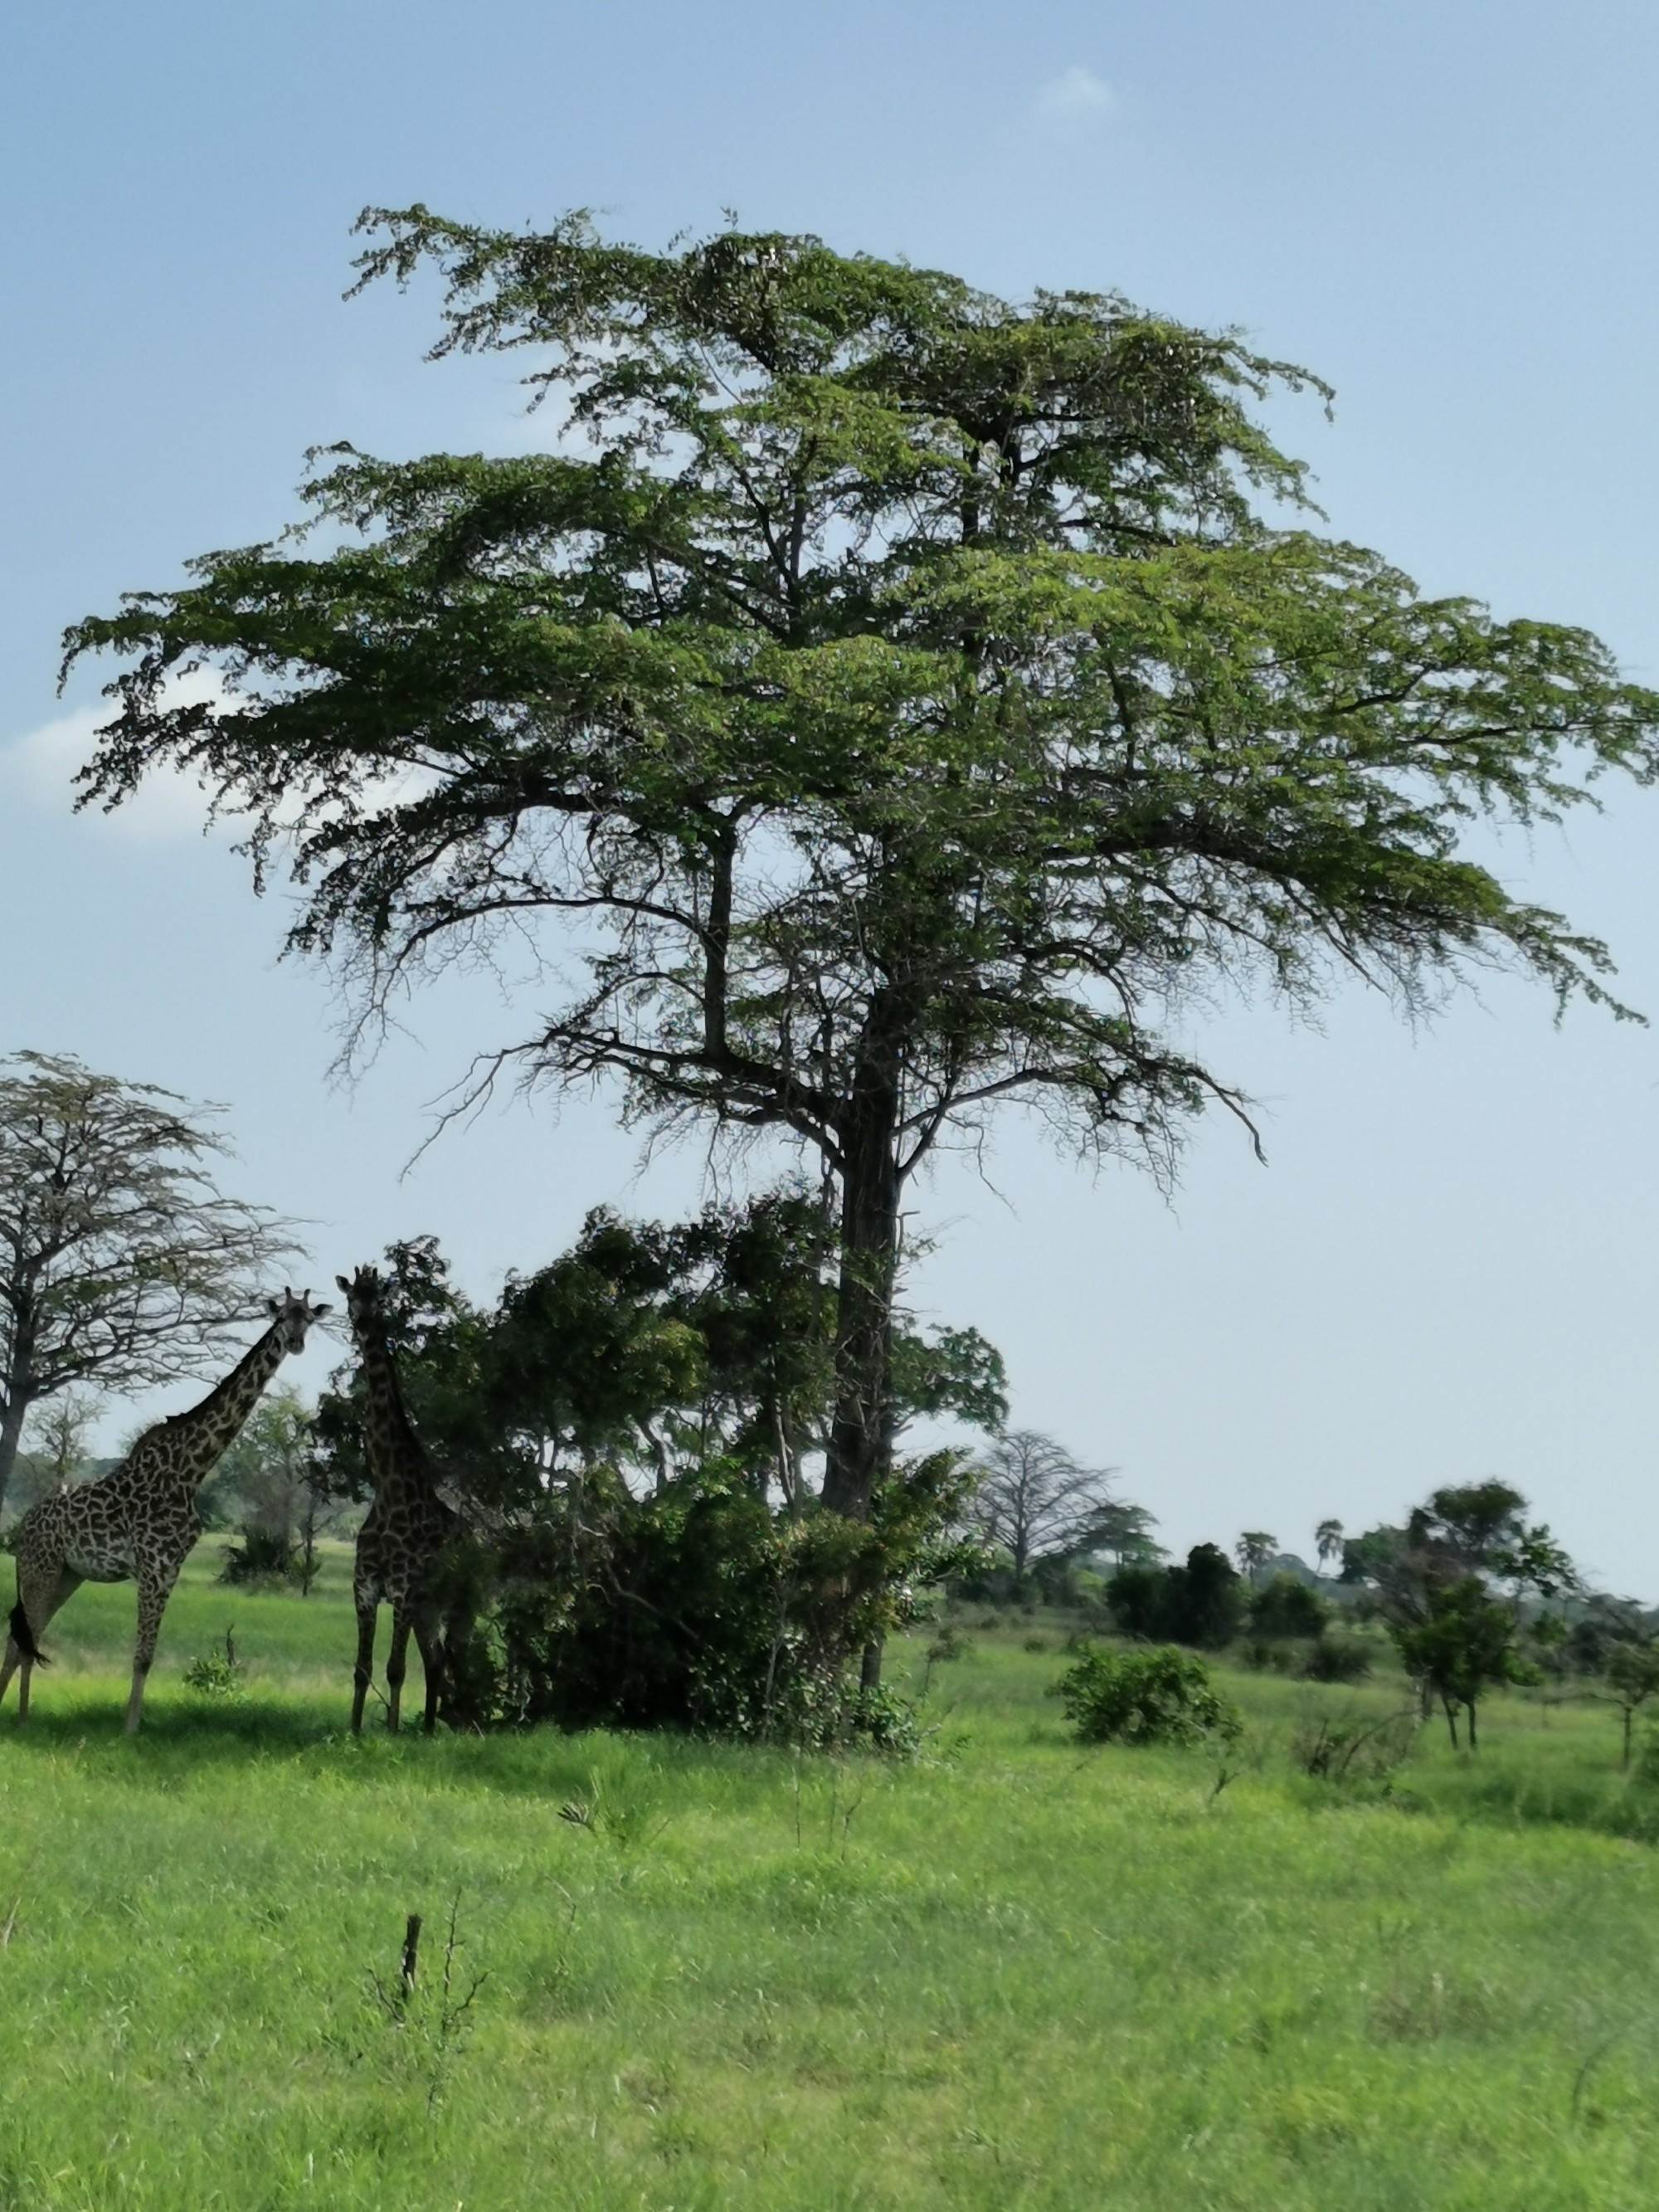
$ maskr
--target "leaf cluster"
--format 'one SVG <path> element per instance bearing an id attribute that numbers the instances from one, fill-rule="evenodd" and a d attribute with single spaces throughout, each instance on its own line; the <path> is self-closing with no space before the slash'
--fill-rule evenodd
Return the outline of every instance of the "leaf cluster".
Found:
<path id="1" fill-rule="evenodd" d="M 494 1711 L 514 1720 L 552 1719 L 567 1727 L 675 1727 L 823 1745 L 895 1720 L 884 1705 L 863 1703 L 847 1674 L 849 1659 L 911 1620 L 924 1590 L 963 1567 L 964 1547 L 951 1535 L 968 1486 L 957 1454 L 942 1452 L 897 1468 L 878 1492 L 870 1520 L 860 1523 L 812 1504 L 799 1518 L 770 1510 L 752 1483 L 720 1464 L 690 1471 L 644 1498 L 599 1469 L 502 1539 L 492 1628 Z"/>
<path id="2" fill-rule="evenodd" d="M 1200 1648 L 1220 1648 L 1236 1638 L 1245 1620 L 1249 1595 L 1246 1584 L 1218 1546 L 1201 1544 L 1190 1549 L 1184 1565 L 1129 1565 L 1120 1569 L 1107 1583 L 1106 1604 L 1119 1632 L 1153 1642 L 1167 1641 Z"/>
<path id="3" fill-rule="evenodd" d="M 550 1493 L 608 1466 L 660 1489 L 690 1470 L 717 1463 L 799 1515 L 810 1490 L 802 1462 L 823 1449 L 834 1385 L 836 1241 L 816 1200 L 787 1189 L 672 1224 L 626 1221 L 603 1207 L 591 1213 L 573 1248 L 541 1270 L 510 1277 L 494 1310 L 477 1308 L 455 1289 L 435 1238 L 420 1238 L 387 1248 L 383 1316 L 410 1417 L 428 1448 L 461 1490 L 493 1511 L 534 1510 Z M 918 1331 L 901 1322 L 895 1334 L 893 1416 L 897 1432 L 914 1417 L 949 1413 L 967 1423 L 1000 1421 L 1006 1411 L 1002 1364 L 994 1348 L 972 1328 Z M 362 1494 L 361 1377 L 348 1362 L 321 1402 L 315 1424 L 331 1489 Z"/>
<path id="4" fill-rule="evenodd" d="M 1054 1690 L 1082 1741 L 1194 1745 L 1213 1738 L 1230 1744 L 1242 1734 L 1242 1722 L 1236 1708 L 1214 1689 L 1206 1662 L 1190 1652 L 1165 1646 L 1089 1653 L 1060 1677 Z"/>
<path id="5" fill-rule="evenodd" d="M 1375 554 L 1267 520 L 1304 503 L 1304 477 L 1252 411 L 1270 390 L 1319 386 L 1302 371 L 1104 295 L 1045 292 L 1014 304 L 944 273 L 830 250 L 815 237 L 732 231 L 655 253 L 604 239 L 580 212 L 534 235 L 456 223 L 419 206 L 369 211 L 361 283 L 436 270 L 444 289 L 440 352 L 530 349 L 532 391 L 560 404 L 570 438 L 546 454 L 383 462 L 337 448 L 305 495 L 319 536 L 206 556 L 185 589 L 139 594 L 69 633 L 69 654 L 111 649 L 126 663 L 82 797 L 113 805 L 171 762 L 243 816 L 260 874 L 286 850 L 306 890 L 292 945 L 339 958 L 366 1019 L 434 967 L 489 960 L 562 986 L 532 1030 L 481 1064 L 560 1085 L 619 1074 L 635 1114 L 789 1129 L 845 1171 L 872 1038 L 885 1037 L 900 1073 L 895 1164 L 902 1181 L 942 1136 L 1018 1096 L 1085 1148 L 1131 1151 L 1164 1172 L 1186 1118 L 1231 1090 L 1173 1040 L 1172 1015 L 1199 990 L 1257 976 L 1300 999 L 1346 968 L 1419 1002 L 1474 960 L 1511 961 L 1566 993 L 1605 996 L 1606 953 L 1462 851 L 1472 821 L 1550 819 L 1583 800 L 1604 769 L 1651 775 L 1659 697 L 1626 683 L 1589 635 L 1431 599 Z M 172 679 L 208 664 L 224 679 L 214 698 L 183 701 Z"/>

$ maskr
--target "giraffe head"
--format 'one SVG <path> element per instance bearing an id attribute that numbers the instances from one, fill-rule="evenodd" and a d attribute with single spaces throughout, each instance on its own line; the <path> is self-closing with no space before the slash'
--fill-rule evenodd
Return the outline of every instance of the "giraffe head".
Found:
<path id="1" fill-rule="evenodd" d="M 328 1304 L 312 1304 L 307 1291 L 296 1295 L 286 1285 L 282 1298 L 271 1297 L 267 1306 L 282 1340 L 285 1354 L 295 1354 L 302 1350 L 310 1325 L 325 1316 L 332 1310 Z"/>
<path id="2" fill-rule="evenodd" d="M 373 1266 L 358 1267 L 352 1277 L 337 1276 L 337 1283 L 345 1296 L 347 1313 L 355 1332 L 374 1322 L 379 1316 L 380 1302 L 384 1288 L 383 1279 Z"/>

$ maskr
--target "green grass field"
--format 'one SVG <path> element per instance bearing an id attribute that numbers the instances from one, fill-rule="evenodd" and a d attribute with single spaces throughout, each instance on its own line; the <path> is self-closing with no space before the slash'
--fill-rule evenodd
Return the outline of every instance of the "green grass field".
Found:
<path id="1" fill-rule="evenodd" d="M 969 1656 L 932 1670 L 926 1754 L 906 1766 L 645 1738 L 346 1739 L 351 1625 L 341 1557 L 311 1600 L 223 1591 L 204 1545 L 171 1606 L 140 1741 L 120 1736 L 132 1592 L 84 1589 L 54 1626 L 28 1730 L 0 1716 L 0 2207 L 13 2208 L 1522 2208 L 1651 2206 L 1659 2121 L 1659 1787 L 1619 1775 L 1617 1722 L 1606 1706 L 1495 1702 L 1474 1762 L 1429 1729 L 1390 1784 L 1339 1791 L 1297 1771 L 1291 1743 L 1313 1709 L 1387 1708 L 1395 1691 L 1308 1690 L 1272 1677 L 1230 1677 L 1251 1722 L 1243 1767 L 1222 1790 L 1207 1754 L 1079 1751 L 1044 1692 L 1064 1662 L 1058 1636 L 979 1632 Z M 248 1701 L 231 1706 L 185 1689 L 182 1669 L 233 1623 L 248 1667 Z M 427 1917 L 416 1998 L 400 2022 L 373 1991 L 392 1989 L 406 1913 Z M 459 1898 L 455 2002 L 484 1973 L 470 2012 L 447 2034 L 438 1984 L 447 1915 Z M 893 1656 L 899 1679 L 923 1669 L 920 1643 Z"/>

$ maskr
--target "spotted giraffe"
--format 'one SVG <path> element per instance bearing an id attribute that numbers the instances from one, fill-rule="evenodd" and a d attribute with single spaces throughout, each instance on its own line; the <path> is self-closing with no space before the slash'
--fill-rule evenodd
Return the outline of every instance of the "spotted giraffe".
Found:
<path id="1" fill-rule="evenodd" d="M 195 1493 L 237 1435 L 284 1356 L 301 1351 L 309 1326 L 331 1310 L 285 1290 L 283 1298 L 268 1301 L 272 1323 L 202 1403 L 144 1431 L 119 1465 L 102 1478 L 41 1499 L 23 1516 L 15 1533 L 17 1589 L 0 1677 L 0 1700 L 19 1668 L 18 1721 L 27 1720 L 33 1667 L 43 1658 L 38 1642 L 50 1620 L 82 1581 L 137 1583 L 137 1628 L 125 1731 L 136 1733 L 162 1615 L 182 1564 L 201 1534 Z"/>
<path id="2" fill-rule="evenodd" d="M 380 1312 L 383 1282 L 374 1268 L 362 1266 L 350 1279 L 337 1277 L 359 1352 L 365 1391 L 365 1445 L 374 1498 L 357 1537 L 354 1586 L 358 1634 L 350 1726 L 359 1733 L 372 1672 L 378 1606 L 386 1601 L 393 1611 L 386 1668 L 388 1729 L 398 1731 L 409 1637 L 412 1628 L 425 1675 L 424 1729 L 434 1729 L 441 1686 L 465 1642 L 471 1620 L 458 1577 L 466 1533 L 465 1523 L 440 1495 L 438 1473 L 409 1421 Z"/>

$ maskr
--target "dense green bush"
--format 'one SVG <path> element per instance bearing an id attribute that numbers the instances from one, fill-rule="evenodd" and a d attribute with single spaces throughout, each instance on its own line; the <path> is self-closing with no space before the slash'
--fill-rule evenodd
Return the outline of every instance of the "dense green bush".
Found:
<path id="1" fill-rule="evenodd" d="M 1249 1625 L 1252 1634 L 1267 1639 L 1316 1638 L 1322 1634 L 1331 1615 L 1328 1605 L 1318 1594 L 1292 1573 L 1279 1571 L 1253 1594 L 1249 1601 Z"/>
<path id="2" fill-rule="evenodd" d="M 1090 1652 L 1061 1676 L 1054 1689 L 1084 1742 L 1196 1743 L 1212 1736 L 1229 1741 L 1238 1736 L 1242 1725 L 1236 1708 L 1214 1690 L 1205 1662 L 1188 1652 L 1166 1646 L 1139 1650 Z"/>
<path id="3" fill-rule="evenodd" d="M 220 1580 L 234 1586 L 292 1579 L 295 1572 L 295 1547 L 291 1537 L 254 1522 L 244 1522 L 236 1541 L 225 1547 Z"/>
<path id="4" fill-rule="evenodd" d="M 1106 1604 L 1121 1633 L 1150 1641 L 1168 1641 L 1200 1648 L 1219 1648 L 1234 1639 L 1243 1625 L 1247 1604 L 1246 1585 L 1219 1548 L 1203 1543 L 1192 1548 L 1184 1565 L 1164 1567 L 1138 1565 L 1121 1568 L 1106 1586 Z"/>
<path id="5" fill-rule="evenodd" d="M 878 1493 L 870 1521 L 860 1523 L 810 1505 L 796 1517 L 771 1507 L 746 1471 L 718 1466 L 679 1477 L 644 1499 L 632 1495 L 614 1472 L 598 1468 L 499 1544 L 494 1601 L 471 1654 L 472 1704 L 482 1717 L 551 1721 L 566 1727 L 676 1728 L 817 1743 L 854 1739 L 900 1748 L 913 1725 L 892 1698 L 856 1680 L 864 1651 L 914 1618 L 926 1588 L 965 1564 L 965 1549 L 946 1534 L 958 1517 L 967 1481 L 957 1454 L 941 1451 L 902 1469 Z"/>

